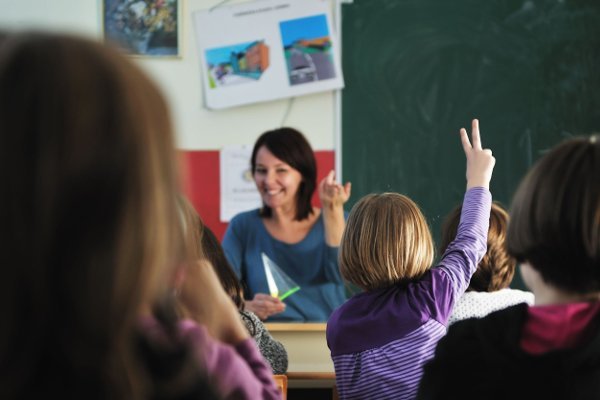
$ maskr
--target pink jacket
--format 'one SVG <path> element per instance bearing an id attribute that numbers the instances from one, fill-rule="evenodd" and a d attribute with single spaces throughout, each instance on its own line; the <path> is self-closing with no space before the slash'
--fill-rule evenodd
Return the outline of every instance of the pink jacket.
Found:
<path id="1" fill-rule="evenodd" d="M 280 400 L 282 396 L 272 377 L 271 368 L 261 354 L 254 340 L 250 337 L 234 346 L 223 343 L 211 337 L 205 327 L 191 320 L 187 319 L 178 323 L 179 332 L 182 340 L 189 344 L 194 351 L 199 361 L 204 368 L 209 379 L 219 394 L 225 399 L 263 399 L 268 400 L 275 399 Z M 158 322 L 152 318 L 143 318 L 141 322 L 144 332 L 152 337 L 159 337 L 164 334 Z"/>

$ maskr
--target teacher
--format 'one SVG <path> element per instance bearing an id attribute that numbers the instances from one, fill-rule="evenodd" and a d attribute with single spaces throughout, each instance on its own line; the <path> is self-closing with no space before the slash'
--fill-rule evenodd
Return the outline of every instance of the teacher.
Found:
<path id="1" fill-rule="evenodd" d="M 343 185 L 335 181 L 335 174 L 333 170 L 319 183 L 318 190 L 322 208 L 312 207 L 311 199 L 316 188 L 316 163 L 313 151 L 305 137 L 294 128 L 284 127 L 263 133 L 257 140 L 252 151 L 251 166 L 254 181 L 263 201 L 262 208 L 240 213 L 231 220 L 223 240 L 223 247 L 245 290 L 246 308 L 266 321 L 309 322 L 326 321 L 332 311 L 345 300 L 345 289 L 337 264 L 338 250 L 345 224 L 346 214 L 343 207 L 350 195 L 351 187 L 349 182 Z M 271 295 L 263 261 L 265 256 L 299 286 L 299 290 L 282 301 Z"/>

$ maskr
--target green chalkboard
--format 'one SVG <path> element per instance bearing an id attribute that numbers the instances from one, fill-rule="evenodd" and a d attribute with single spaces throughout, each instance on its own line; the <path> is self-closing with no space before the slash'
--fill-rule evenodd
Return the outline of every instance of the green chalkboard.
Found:
<path id="1" fill-rule="evenodd" d="M 495 199 L 508 206 L 518 183 L 526 171 L 541 154 L 566 136 L 600 131 L 600 1 L 535 0 L 355 0 L 342 6 L 342 62 L 345 84 L 342 94 L 342 167 L 344 179 L 353 182 L 351 206 L 362 196 L 371 192 L 396 191 L 410 196 L 421 206 L 429 221 L 436 240 L 445 214 L 462 200 L 465 186 L 464 157 L 458 135 L 459 127 L 470 128 L 471 118 L 479 117 L 484 147 L 491 147 L 497 160 L 491 190 Z"/>

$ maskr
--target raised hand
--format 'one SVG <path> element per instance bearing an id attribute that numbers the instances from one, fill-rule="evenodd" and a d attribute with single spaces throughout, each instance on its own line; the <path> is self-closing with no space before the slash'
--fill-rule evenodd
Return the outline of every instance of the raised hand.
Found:
<path id="1" fill-rule="evenodd" d="M 345 225 L 343 205 L 349 199 L 351 190 L 351 183 L 349 182 L 343 185 L 335 181 L 335 171 L 331 170 L 327 176 L 319 183 L 319 194 L 322 206 L 325 229 L 325 241 L 327 245 L 334 247 L 339 246 Z"/>
<path id="2" fill-rule="evenodd" d="M 335 180 L 335 171 L 331 170 L 327 176 L 320 182 L 318 189 L 319 195 L 323 208 L 332 208 L 338 206 L 342 206 L 349 199 L 351 190 L 351 183 L 349 182 L 343 185 Z"/>
<path id="3" fill-rule="evenodd" d="M 467 185 L 467 189 L 478 186 L 489 189 L 489 185 L 495 163 L 495 160 L 490 149 L 483 149 L 482 147 L 479 126 L 479 121 L 473 118 L 472 125 L 472 131 L 471 133 L 472 143 L 469 139 L 466 129 L 460 128 L 460 135 L 467 162 L 466 171 Z"/>

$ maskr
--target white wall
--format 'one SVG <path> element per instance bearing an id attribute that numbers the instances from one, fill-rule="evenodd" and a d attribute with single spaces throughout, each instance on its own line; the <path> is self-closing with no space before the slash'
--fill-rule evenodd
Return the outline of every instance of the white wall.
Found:
<path id="1" fill-rule="evenodd" d="M 134 59 L 159 83 L 170 103 L 178 135 L 178 147 L 187 150 L 216 150 L 228 144 L 251 144 L 261 132 L 280 126 L 290 103 L 287 99 L 217 111 L 209 111 L 203 108 L 200 68 L 191 15 L 196 10 L 207 9 L 219 4 L 222 0 L 181 0 L 183 7 L 183 40 L 182 57 L 178 59 Z M 0 0 L 0 29 L 45 29 L 66 31 L 100 39 L 102 35 L 102 0 Z M 334 139 L 336 100 L 333 91 L 294 98 L 284 124 L 302 130 L 315 150 L 331 150 L 336 147 Z M 241 2 L 232 0 L 227 5 Z"/>

